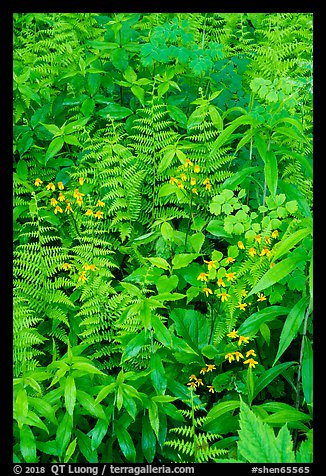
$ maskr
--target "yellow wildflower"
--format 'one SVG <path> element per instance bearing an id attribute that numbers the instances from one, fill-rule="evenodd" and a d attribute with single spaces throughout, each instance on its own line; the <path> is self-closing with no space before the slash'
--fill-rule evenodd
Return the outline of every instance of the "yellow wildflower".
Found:
<path id="1" fill-rule="evenodd" d="M 65 210 L 67 213 L 68 215 L 71 211 L 71 213 L 74 213 L 73 209 L 71 208 L 71 204 L 68 200 L 67 202 L 67 206 Z"/>
<path id="2" fill-rule="evenodd" d="M 96 205 L 96 206 L 100 207 L 104 207 L 105 206 L 105 202 L 104 202 L 100 200 L 99 199 Z"/>
<path id="3" fill-rule="evenodd" d="M 187 158 L 185 161 L 185 167 L 192 166 L 193 164 L 190 159 Z"/>
<path id="4" fill-rule="evenodd" d="M 236 361 L 237 359 L 238 363 L 240 358 L 244 359 L 244 357 L 241 352 L 237 351 L 232 353 L 236 356 Z"/>
<path id="5" fill-rule="evenodd" d="M 98 210 L 95 214 L 95 216 L 98 220 L 99 219 L 103 218 L 103 212 L 99 211 Z"/>
<path id="6" fill-rule="evenodd" d="M 57 202 L 58 203 L 56 199 L 55 198 L 51 198 L 50 202 L 52 206 L 56 206 Z"/>
<path id="7" fill-rule="evenodd" d="M 255 368 L 255 364 L 256 365 L 259 363 L 256 361 L 252 358 L 251 358 L 249 359 L 245 361 L 244 360 L 244 364 L 249 364 L 250 369 L 251 368 Z"/>
<path id="8" fill-rule="evenodd" d="M 209 392 L 214 393 L 215 393 L 215 390 L 213 386 L 207 385 L 207 387 L 209 390 Z"/>
<path id="9" fill-rule="evenodd" d="M 180 189 L 184 189 L 184 184 L 182 182 L 178 182 L 177 185 Z"/>
<path id="10" fill-rule="evenodd" d="M 226 259 L 228 263 L 232 263 L 236 261 L 235 260 L 233 257 L 227 257 Z"/>
<path id="11" fill-rule="evenodd" d="M 40 178 L 36 178 L 35 182 L 35 186 L 40 186 L 43 182 Z"/>
<path id="12" fill-rule="evenodd" d="M 207 368 L 207 372 L 212 371 L 216 369 L 216 366 L 213 364 L 206 364 Z"/>
<path id="13" fill-rule="evenodd" d="M 196 194 L 197 196 L 198 194 L 197 189 L 195 188 L 193 188 L 192 191 L 192 193 Z"/>
<path id="14" fill-rule="evenodd" d="M 241 249 L 245 249 L 245 247 L 242 241 L 238 241 L 238 247 Z"/>
<path id="15" fill-rule="evenodd" d="M 225 287 L 225 284 L 222 278 L 220 278 L 217 280 L 217 284 L 219 287 L 223 286 L 221 287 Z"/>
<path id="16" fill-rule="evenodd" d="M 90 266 L 86 263 L 85 263 L 82 268 L 87 271 L 88 270 L 90 269 Z"/>
<path id="17" fill-rule="evenodd" d="M 204 185 L 206 185 L 210 183 L 210 179 L 208 178 L 206 178 L 203 182 Z"/>
<path id="18" fill-rule="evenodd" d="M 64 263 L 62 267 L 66 272 L 68 270 L 71 269 L 71 265 L 68 263 Z"/>
<path id="19" fill-rule="evenodd" d="M 217 260 L 210 261 L 204 260 L 204 264 L 205 262 L 208 266 L 208 270 L 211 270 L 209 269 L 215 268 L 216 270 L 215 262 L 216 264 Z"/>
<path id="20" fill-rule="evenodd" d="M 256 355 L 255 351 L 252 349 L 246 352 L 246 358 L 247 358 L 251 355 L 255 357 Z"/>
<path id="21" fill-rule="evenodd" d="M 230 363 L 235 360 L 233 353 L 228 353 L 225 355 L 225 359 L 229 360 L 229 364 Z"/>
<path id="22" fill-rule="evenodd" d="M 246 290 L 242 290 L 241 292 L 241 296 L 246 297 L 248 293 L 248 291 Z"/>
<path id="23" fill-rule="evenodd" d="M 200 166 L 199 165 L 195 165 L 194 170 L 195 173 L 199 173 L 200 171 Z"/>
<path id="24" fill-rule="evenodd" d="M 269 256 L 271 253 L 269 249 L 265 246 L 264 246 L 260 254 L 260 256 L 265 256 L 263 255 Z"/>
<path id="25" fill-rule="evenodd" d="M 195 389 L 196 387 L 196 383 L 194 382 L 190 382 L 186 384 L 189 386 L 190 386 L 190 387 Z"/>
<path id="26" fill-rule="evenodd" d="M 223 292 L 218 295 L 221 299 L 222 302 L 227 301 L 230 296 L 230 295 L 225 292 Z"/>
<path id="27" fill-rule="evenodd" d="M 63 201 L 65 201 L 65 196 L 60 192 L 58 196 L 58 200 L 62 202 Z"/>
<path id="28" fill-rule="evenodd" d="M 209 294 L 213 294 L 213 292 L 210 288 L 206 287 L 204 288 L 203 289 L 203 293 L 204 291 L 207 297 L 208 297 Z"/>
<path id="29" fill-rule="evenodd" d="M 78 197 L 77 197 L 76 201 L 79 206 L 81 206 L 83 202 L 83 198 L 80 196 Z"/>
<path id="30" fill-rule="evenodd" d="M 196 179 L 192 177 L 190 181 L 190 183 L 192 186 L 196 184 Z"/>
<path id="31" fill-rule="evenodd" d="M 82 186 L 84 183 L 85 179 L 83 177 L 79 177 L 79 179 L 78 180 L 80 185 Z"/>
<path id="32" fill-rule="evenodd" d="M 227 337 L 234 338 L 238 338 L 238 331 L 234 330 L 231 331 L 231 332 L 227 334 Z"/>
<path id="33" fill-rule="evenodd" d="M 227 281 L 231 281 L 232 282 L 235 278 L 236 273 L 234 272 L 229 272 L 231 273 L 226 273 L 227 279 Z"/>
<path id="34" fill-rule="evenodd" d="M 83 281 L 83 282 L 87 281 L 88 278 L 86 277 L 85 272 L 84 270 L 82 273 L 81 271 L 80 277 L 79 275 L 78 281 Z"/>
<path id="35" fill-rule="evenodd" d="M 59 213 L 63 213 L 63 211 L 61 207 L 60 206 L 56 206 L 54 210 L 54 212 L 56 215 L 59 211 Z"/>
<path id="36" fill-rule="evenodd" d="M 74 196 L 73 194 L 74 198 L 84 197 L 83 196 L 85 195 L 78 191 L 80 190 L 78 188 L 74 190 Z"/>
<path id="37" fill-rule="evenodd" d="M 64 188 L 64 186 L 61 180 L 59 183 L 58 181 L 58 186 L 59 190 L 63 190 Z"/>
<path id="38" fill-rule="evenodd" d="M 257 302 L 263 301 L 268 299 L 266 297 L 263 293 L 259 293 L 258 296 Z"/>
<path id="39" fill-rule="evenodd" d="M 174 177 L 170 177 L 170 181 L 169 179 L 170 184 L 176 183 L 177 181 Z"/>
<path id="40" fill-rule="evenodd" d="M 196 383 L 198 386 L 201 385 L 203 386 L 204 385 L 202 379 L 198 379 L 197 378 Z"/>
<path id="41" fill-rule="evenodd" d="M 256 234 L 255 240 L 259 243 L 261 243 L 261 236 L 259 233 L 257 236 Z"/>
<path id="42" fill-rule="evenodd" d="M 90 270 L 93 271 L 98 270 L 98 269 L 94 264 L 90 264 L 89 267 Z"/>
<path id="43" fill-rule="evenodd" d="M 207 278 L 208 274 L 206 273 L 202 273 L 204 272 L 200 273 L 198 277 L 197 276 L 197 280 L 204 281 L 208 282 L 207 281 Z"/>
<path id="44" fill-rule="evenodd" d="M 204 374 L 203 375 L 207 372 L 207 370 L 205 367 L 200 370 L 200 374 Z"/>
<path id="45" fill-rule="evenodd" d="M 256 253 L 256 249 L 254 247 L 250 247 L 252 248 L 249 248 L 249 255 L 253 257 Z"/>
<path id="46" fill-rule="evenodd" d="M 189 379 L 190 381 L 195 380 L 197 380 L 197 377 L 193 374 L 191 375 L 190 375 Z"/>
<path id="47" fill-rule="evenodd" d="M 272 243 L 271 242 L 271 240 L 269 236 L 266 236 L 265 238 L 265 242 L 268 244 Z"/>
<path id="48" fill-rule="evenodd" d="M 212 187 L 213 186 L 209 183 L 208 182 L 205 186 L 205 189 L 210 191 Z"/>
<path id="49" fill-rule="evenodd" d="M 181 179 L 182 181 L 186 181 L 187 177 L 186 178 L 186 174 L 182 173 L 181 175 Z"/>
<path id="50" fill-rule="evenodd" d="M 276 239 L 279 235 L 279 231 L 278 230 L 274 230 L 271 235 L 272 237 L 272 238 Z"/>
<path id="51" fill-rule="evenodd" d="M 93 214 L 93 211 L 90 209 L 88 209 L 85 214 L 85 215 L 90 216 L 94 215 Z"/>
<path id="52" fill-rule="evenodd" d="M 242 343 L 249 343 L 249 338 L 244 336 L 240 335 L 238 342 L 239 347 Z"/>
<path id="53" fill-rule="evenodd" d="M 239 305 L 237 307 L 241 310 L 245 310 L 246 306 L 247 308 L 247 303 L 239 303 Z"/>
<path id="54" fill-rule="evenodd" d="M 55 191 L 55 185 L 51 182 L 46 186 L 46 190 L 50 190 Z"/>

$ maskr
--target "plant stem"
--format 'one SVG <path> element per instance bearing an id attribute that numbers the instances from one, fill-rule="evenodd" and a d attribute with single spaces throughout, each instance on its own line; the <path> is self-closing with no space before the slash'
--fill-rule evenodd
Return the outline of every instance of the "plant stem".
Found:
<path id="1" fill-rule="evenodd" d="M 190 214 L 187 228 L 185 240 L 185 249 L 186 251 L 187 242 L 189 233 L 192 220 L 192 210 L 193 198 L 193 194 L 191 194 L 190 199 Z"/>

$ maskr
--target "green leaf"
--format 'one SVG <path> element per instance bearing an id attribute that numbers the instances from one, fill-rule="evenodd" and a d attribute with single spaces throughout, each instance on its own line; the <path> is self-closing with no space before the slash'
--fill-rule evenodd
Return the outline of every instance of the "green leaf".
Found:
<path id="1" fill-rule="evenodd" d="M 239 334 L 245 336 L 250 337 L 256 334 L 264 322 L 272 321 L 276 318 L 281 315 L 287 315 L 291 309 L 286 307 L 280 306 L 269 306 L 253 314 L 246 319 L 240 326 L 238 330 Z"/>
<path id="2" fill-rule="evenodd" d="M 76 387 L 74 378 L 72 375 L 68 375 L 67 379 L 66 380 L 64 392 L 65 406 L 69 415 L 73 415 L 76 399 Z"/>
<path id="3" fill-rule="evenodd" d="M 164 368 L 162 362 L 161 358 L 157 352 L 153 354 L 152 354 L 150 358 L 150 363 L 151 375 L 150 373 L 151 380 L 155 389 L 158 394 L 164 394 L 167 386 L 167 381 Z"/>
<path id="4" fill-rule="evenodd" d="M 274 360 L 274 364 L 281 356 L 291 343 L 296 336 L 299 329 L 304 318 L 307 305 L 308 305 L 309 297 L 304 297 L 295 304 L 295 305 L 290 311 L 287 317 L 282 330 L 279 343 L 277 354 Z"/>
<path id="5" fill-rule="evenodd" d="M 42 398 L 33 397 L 29 397 L 28 401 L 29 401 L 30 405 L 33 406 L 35 411 L 40 415 L 44 417 L 56 426 L 58 425 L 58 422 L 55 414 L 55 410 L 47 401 Z"/>
<path id="6" fill-rule="evenodd" d="M 158 439 L 159 429 L 159 424 L 160 426 L 159 420 L 159 416 L 158 407 L 155 401 L 150 400 L 149 402 L 149 406 L 148 413 L 149 419 L 152 429 L 153 429 L 156 436 Z"/>
<path id="7" fill-rule="evenodd" d="M 232 235 L 231 235 L 225 231 L 223 223 L 219 220 L 211 220 L 208 224 L 206 229 L 207 229 L 208 232 L 217 237 L 224 238 L 231 238 Z"/>
<path id="8" fill-rule="evenodd" d="M 92 374 L 105 375 L 103 372 L 98 369 L 93 365 L 87 362 L 74 362 L 72 366 L 72 368 L 77 370 L 86 374 Z"/>
<path id="9" fill-rule="evenodd" d="M 115 425 L 115 431 L 118 441 L 120 447 L 123 454 L 128 462 L 132 462 L 132 463 L 136 461 L 136 450 L 134 444 L 130 435 L 126 428 L 124 428 L 120 422 L 116 420 Z"/>
<path id="10" fill-rule="evenodd" d="M 248 396 L 248 402 L 250 406 L 252 401 L 253 400 L 255 384 L 254 377 L 252 370 L 253 369 L 249 366 L 248 365 L 246 380 L 246 388 Z"/>
<path id="11" fill-rule="evenodd" d="M 121 47 L 112 51 L 110 57 L 112 63 L 116 68 L 122 72 L 124 72 L 127 68 L 129 63 L 129 59 L 127 51 L 122 47 Z"/>
<path id="12" fill-rule="evenodd" d="M 216 130 L 222 131 L 223 129 L 223 121 L 220 115 L 215 106 L 211 104 L 208 109 L 210 117 L 214 126 L 218 129 Z"/>
<path id="13" fill-rule="evenodd" d="M 174 230 L 171 225 L 167 222 L 163 222 L 161 226 L 161 233 L 164 240 L 169 241 L 173 241 L 174 235 Z M 167 184 L 165 185 L 169 185 L 171 184 Z"/>
<path id="14" fill-rule="evenodd" d="M 260 171 L 259 167 L 246 167 L 241 170 L 237 172 L 233 175 L 225 180 L 221 186 L 221 190 L 226 189 L 234 190 L 237 186 L 241 184 L 248 176 L 253 176 L 259 169 Z"/>
<path id="15" fill-rule="evenodd" d="M 189 241 L 191 244 L 193 248 L 196 253 L 199 253 L 202 247 L 205 240 L 205 235 L 201 232 L 199 232 L 194 234 L 189 237 Z"/>
<path id="16" fill-rule="evenodd" d="M 294 408 L 290 408 L 290 409 L 281 410 L 269 415 L 265 418 L 264 417 L 264 422 L 265 422 L 271 425 L 275 425 L 298 421 L 307 421 L 311 420 L 311 416 L 299 411 Z"/>
<path id="17" fill-rule="evenodd" d="M 131 91 L 137 98 L 140 102 L 142 104 L 144 104 L 144 100 L 145 92 L 143 88 L 136 84 L 131 87 Z"/>
<path id="18" fill-rule="evenodd" d="M 170 264 L 163 258 L 159 257 L 154 257 L 152 258 L 145 258 L 152 264 L 157 267 L 167 270 L 170 268 Z"/>
<path id="19" fill-rule="evenodd" d="M 195 253 L 183 253 L 179 254 L 176 254 L 172 260 L 172 264 L 174 269 L 178 269 L 183 268 L 189 265 L 198 255 Z"/>
<path id="20" fill-rule="evenodd" d="M 102 441 L 108 430 L 108 422 L 102 419 L 98 419 L 98 420 L 95 426 L 88 434 L 91 438 L 91 449 L 94 450 L 98 448 Z"/>
<path id="21" fill-rule="evenodd" d="M 91 440 L 89 436 L 88 436 L 78 429 L 74 429 L 75 433 L 77 437 L 78 442 L 78 446 L 81 452 L 86 459 L 88 463 L 98 463 L 98 459 L 96 450 L 91 448 Z"/>
<path id="22" fill-rule="evenodd" d="M 46 152 L 45 159 L 45 164 L 47 163 L 49 159 L 55 156 L 62 148 L 64 144 L 64 139 L 61 135 L 60 137 L 57 137 L 51 141 Z"/>
<path id="23" fill-rule="evenodd" d="M 146 342 L 148 337 L 146 333 L 145 335 L 145 330 L 144 330 L 138 334 L 133 338 L 129 341 L 125 348 L 124 352 L 121 359 L 121 362 L 124 362 L 137 355 Z"/>
<path id="24" fill-rule="evenodd" d="M 199 312 L 191 309 L 173 309 L 171 313 L 171 317 L 175 323 L 177 332 L 192 349 L 198 354 L 200 354 L 200 349 L 208 344 L 210 329 L 209 322 L 207 318 Z"/>
<path id="25" fill-rule="evenodd" d="M 36 448 L 36 442 L 35 437 L 30 427 L 25 424 L 20 430 L 20 450 L 24 459 L 26 463 L 37 463 Z"/>
<path id="26" fill-rule="evenodd" d="M 165 275 L 163 275 L 156 280 L 156 285 L 158 293 L 168 293 L 175 289 L 177 286 L 179 281 L 178 277 L 179 276 L 173 275 L 169 277 Z"/>
<path id="27" fill-rule="evenodd" d="M 132 110 L 128 108 L 112 103 L 107 106 L 99 111 L 98 113 L 101 117 L 105 118 L 110 117 L 114 120 L 120 120 L 125 118 L 132 114 Z"/>
<path id="28" fill-rule="evenodd" d="M 304 238 L 312 232 L 309 228 L 303 228 L 293 233 L 289 236 L 274 245 L 273 250 L 273 261 L 275 261 L 288 252 Z"/>
<path id="29" fill-rule="evenodd" d="M 269 287 L 278 282 L 285 277 L 296 268 L 297 264 L 302 260 L 302 255 L 294 255 L 276 264 L 266 272 L 258 282 L 248 294 L 248 297 L 253 294 L 257 293 Z"/>
<path id="30" fill-rule="evenodd" d="M 283 372 L 291 366 L 296 364 L 295 360 L 290 362 L 286 362 L 281 364 L 279 364 L 264 372 L 259 376 L 256 382 L 255 389 L 253 397 L 254 398 L 266 387 L 277 377 Z"/>
<path id="31" fill-rule="evenodd" d="M 267 151 L 265 158 L 265 165 L 264 170 L 266 183 L 270 192 L 272 196 L 276 195 L 278 180 L 278 167 L 277 160 L 275 154 L 271 151 Z"/>
<path id="32" fill-rule="evenodd" d="M 116 387 L 116 382 L 114 382 L 110 384 L 103 387 L 99 392 L 95 400 L 95 404 L 100 403 L 109 393 L 113 392 Z"/>
<path id="33" fill-rule="evenodd" d="M 305 400 L 308 405 L 313 404 L 313 351 L 311 343 L 309 339 L 305 335 L 304 340 L 304 349 L 302 365 L 302 386 Z"/>
<path id="34" fill-rule="evenodd" d="M 72 433 L 73 424 L 73 420 L 72 416 L 67 413 L 69 412 L 66 412 L 63 417 L 57 429 L 56 434 L 56 443 L 58 451 L 59 456 L 62 456 L 70 440 Z"/>
<path id="35" fill-rule="evenodd" d="M 177 122 L 185 129 L 187 128 L 187 117 L 186 115 L 181 109 L 174 105 L 168 105 L 167 107 L 167 111 L 170 116 L 173 120 Z"/>
<path id="36" fill-rule="evenodd" d="M 20 159 L 17 164 L 16 168 L 16 172 L 18 176 L 22 181 L 26 181 L 28 176 L 28 169 L 27 164 L 24 160 Z"/>
<path id="37" fill-rule="evenodd" d="M 152 326 L 154 331 L 155 338 L 165 346 L 171 348 L 172 346 L 172 337 L 170 332 L 159 318 L 155 315 L 153 315 L 151 321 Z"/>
<path id="38" fill-rule="evenodd" d="M 28 399 L 26 389 L 22 388 L 18 391 L 14 406 L 14 409 L 19 428 L 22 428 L 23 424 L 28 412 Z"/>
<path id="39" fill-rule="evenodd" d="M 76 397 L 78 401 L 85 409 L 89 414 L 97 418 L 101 418 L 102 419 L 107 420 L 106 414 L 105 413 L 102 407 L 97 403 L 95 401 L 89 394 L 77 388 Z"/>
<path id="40" fill-rule="evenodd" d="M 247 115 L 244 115 L 239 117 L 233 121 L 231 123 L 228 127 L 223 130 L 217 139 L 214 143 L 212 149 L 210 153 L 211 156 L 214 156 L 217 152 L 230 138 L 235 129 L 236 129 L 241 125 L 247 125 L 252 124 L 253 120 L 251 116 Z"/>
<path id="41" fill-rule="evenodd" d="M 73 455 L 73 454 L 75 451 L 77 443 L 77 436 L 69 445 L 65 453 L 64 458 L 64 463 L 66 463 L 70 460 Z"/>
<path id="42" fill-rule="evenodd" d="M 147 415 L 143 415 L 142 420 L 142 424 L 141 429 L 142 427 L 141 445 L 143 453 L 148 463 L 152 463 L 154 459 L 156 451 L 156 442 L 155 435 L 151 426 L 149 419 Z"/>
<path id="43" fill-rule="evenodd" d="M 81 112 L 85 115 L 83 116 L 89 117 L 93 112 L 95 108 L 95 102 L 93 98 L 88 97 L 88 98 L 85 99 L 81 107 Z"/>
<path id="44" fill-rule="evenodd" d="M 169 167 L 175 155 L 175 148 L 171 149 L 168 149 L 164 151 L 162 160 L 161 161 L 158 166 L 157 171 L 157 173 L 161 174 L 162 173 Z M 172 185 L 173 189 L 176 187 L 171 184 L 165 184 L 168 185 Z M 162 195 L 160 196 L 165 196 L 163 195 Z"/>
<path id="45" fill-rule="evenodd" d="M 205 430 L 205 426 L 212 421 L 217 419 L 224 414 L 228 412 L 232 412 L 241 405 L 239 400 L 227 400 L 229 401 L 222 402 L 215 405 L 208 413 L 205 420 L 205 423 L 202 428 Z"/>
<path id="46" fill-rule="evenodd" d="M 249 463 L 275 463 L 280 462 L 281 457 L 277 445 L 273 429 L 256 416 L 243 401 L 241 401 L 240 408 L 240 425 L 238 446 L 238 450 L 242 458 Z"/>

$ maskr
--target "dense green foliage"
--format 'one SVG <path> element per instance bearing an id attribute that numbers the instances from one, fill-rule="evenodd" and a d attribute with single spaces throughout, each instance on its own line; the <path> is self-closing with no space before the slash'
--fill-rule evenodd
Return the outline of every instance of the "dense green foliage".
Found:
<path id="1" fill-rule="evenodd" d="M 14 14 L 14 327 L 14 462 L 140 462 L 312 462 L 312 456 L 312 94 L 312 14 L 297 13 L 227 14 L 215 13 L 52 13 Z"/>

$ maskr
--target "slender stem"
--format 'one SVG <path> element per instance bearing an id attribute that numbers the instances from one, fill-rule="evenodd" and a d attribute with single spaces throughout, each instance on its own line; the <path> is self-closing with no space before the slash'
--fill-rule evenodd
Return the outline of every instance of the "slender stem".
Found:
<path id="1" fill-rule="evenodd" d="M 187 242 L 189 233 L 192 220 L 192 210 L 193 198 L 193 194 L 191 194 L 190 199 L 190 214 L 187 228 L 185 240 L 185 249 L 186 251 Z"/>
<path id="2" fill-rule="evenodd" d="M 265 175 L 264 182 L 264 186 L 263 197 L 263 201 L 262 205 L 265 206 L 266 195 L 267 189 L 266 177 Z M 267 152 L 271 151 L 270 150 L 271 140 L 271 133 L 269 136 L 267 148 Z"/>

